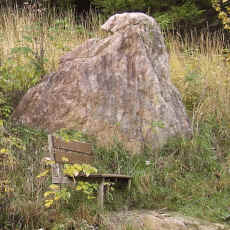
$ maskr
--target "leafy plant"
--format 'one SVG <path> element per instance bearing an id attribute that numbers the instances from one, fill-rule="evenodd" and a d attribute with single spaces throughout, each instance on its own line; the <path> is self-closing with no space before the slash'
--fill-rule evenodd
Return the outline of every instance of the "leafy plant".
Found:
<path id="1" fill-rule="evenodd" d="M 95 198 L 94 194 L 97 189 L 97 184 L 91 184 L 87 182 L 81 181 L 76 181 L 76 177 L 80 175 L 88 176 L 97 172 L 97 169 L 87 164 L 68 164 L 69 159 L 63 156 L 62 161 L 65 162 L 63 169 L 64 176 L 65 175 L 71 177 L 76 186 L 74 190 L 82 193 L 85 194 L 87 199 L 93 199 Z M 71 190 L 67 188 L 60 188 L 59 190 L 59 186 L 53 184 L 48 187 L 51 189 L 44 193 L 44 197 L 46 198 L 44 206 L 48 208 L 53 205 L 55 200 L 56 201 L 63 200 L 67 202 L 70 200 L 71 196 Z M 64 129 L 62 129 L 57 132 L 56 131 L 56 135 L 60 137 L 66 141 L 81 140 L 84 136 L 81 132 L 72 130 Z M 47 169 L 41 173 L 36 177 L 39 178 L 46 176 L 50 173 L 50 169 Z M 54 162 L 49 159 L 45 159 L 45 163 L 49 166 L 51 166 L 56 162 Z"/>
<path id="2" fill-rule="evenodd" d="M 0 93 L 0 119 L 4 119 L 4 120 L 9 118 L 13 110 L 13 108 L 9 103 L 7 99 L 1 91 Z"/>
<path id="3" fill-rule="evenodd" d="M 225 0 L 212 0 L 213 7 L 215 8 L 218 13 L 218 16 L 221 21 L 222 19 L 222 22 L 224 26 L 225 29 L 230 30 L 230 6 L 229 1 Z"/>
<path id="4" fill-rule="evenodd" d="M 11 149 L 15 146 L 20 146 L 19 140 L 15 139 L 14 139 L 11 137 L 4 137 L 4 133 L 0 133 L 0 180 L 0 200 L 4 201 L 3 200 L 8 198 L 13 191 L 14 190 L 11 183 L 10 179 L 8 175 L 8 171 L 12 170 L 14 167 L 16 163 L 15 158 L 12 154 Z M 0 122 L 0 130 L 3 126 L 3 122 Z"/>
<path id="5" fill-rule="evenodd" d="M 35 183 L 33 174 L 36 173 L 35 163 L 37 168 L 40 168 L 39 161 L 39 154 L 42 149 L 37 148 L 36 161 L 35 159 L 31 160 L 27 151 L 32 152 L 32 146 L 29 146 L 25 139 L 20 135 L 16 126 L 12 127 L 8 122 L 1 122 L 0 133 L 0 184 L 1 192 L 0 198 L 1 202 L 0 211 L 0 228 L 5 229 L 16 228 L 23 225 L 25 227 L 29 225 L 27 221 L 29 221 L 31 226 L 37 221 L 38 223 L 38 215 L 40 215 L 39 206 L 33 198 L 39 199 L 38 190 L 42 191 L 42 187 L 45 182 L 44 180 L 37 183 Z M 38 144 L 41 144 L 40 139 L 41 132 L 36 140 Z M 27 202 L 22 202 L 25 198 L 25 190 L 26 192 Z M 26 128 L 21 127 L 21 130 L 26 130 Z M 27 154 L 27 159 L 23 158 Z M 31 131 L 31 138 L 33 138 Z M 42 214 L 40 220 L 43 217 Z"/>
<path id="6" fill-rule="evenodd" d="M 47 208 L 51 207 L 53 205 L 54 201 L 59 201 L 60 199 L 65 201 L 68 202 L 71 196 L 69 191 L 65 188 L 59 189 L 59 186 L 52 184 L 49 186 L 50 190 L 44 193 L 44 197 L 46 198 L 44 206 Z"/>
<path id="7" fill-rule="evenodd" d="M 41 76 L 45 74 L 45 63 L 47 60 L 44 55 L 44 36 L 42 26 L 34 24 L 32 31 L 28 30 L 26 31 L 22 41 L 18 41 L 17 47 L 12 48 L 10 53 L 7 58 L 2 61 L 0 67 L 0 86 L 1 84 L 0 93 L 0 104 L 2 104 L 0 111 L 0 115 L 5 118 L 9 118 L 12 111 L 12 106 L 18 103 L 18 102 L 23 95 L 28 89 L 36 84 L 41 80 Z"/>
<path id="8" fill-rule="evenodd" d="M 87 182 L 81 181 L 77 181 L 76 182 L 75 177 L 79 175 L 79 174 L 88 176 L 93 173 L 97 172 L 96 168 L 93 167 L 89 165 L 85 164 L 79 165 L 81 164 L 74 164 L 72 165 L 68 164 L 64 164 L 64 168 L 63 173 L 66 175 L 70 176 L 77 185 L 76 186 L 74 190 L 80 192 L 87 195 L 87 199 L 93 199 L 95 198 L 94 194 L 97 189 L 97 184 L 91 184 Z M 71 190 L 67 188 L 59 188 L 59 186 L 54 184 L 52 184 L 48 187 L 51 189 L 44 193 L 45 201 L 45 202 L 44 206 L 48 208 L 52 206 L 54 203 L 54 201 L 65 200 L 63 201 L 69 202 L 71 197 Z M 45 170 L 36 177 L 40 178 L 48 175 L 49 171 L 50 170 Z M 49 160 L 46 160 L 49 166 L 55 163 Z M 63 161 L 68 162 L 68 159 L 63 159 Z"/>
<path id="9" fill-rule="evenodd" d="M 64 171 L 63 169 L 64 174 L 69 176 L 73 178 L 79 175 L 84 175 L 88 177 L 90 174 L 94 174 L 97 173 L 97 169 L 96 169 L 93 167 L 87 164 L 81 164 L 83 165 L 78 164 L 74 164 L 70 165 L 71 164 L 65 164 L 64 167 Z M 67 163 L 68 163 L 68 159 L 64 159 Z"/>

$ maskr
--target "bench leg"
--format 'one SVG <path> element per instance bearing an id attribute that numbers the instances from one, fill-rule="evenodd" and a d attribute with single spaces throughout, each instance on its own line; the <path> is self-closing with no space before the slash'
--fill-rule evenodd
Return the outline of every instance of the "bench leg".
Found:
<path id="1" fill-rule="evenodd" d="M 103 177 L 100 182 L 97 196 L 98 207 L 101 209 L 103 209 L 104 203 L 104 184 L 105 180 Z"/>
<path id="2" fill-rule="evenodd" d="M 128 179 L 128 191 L 130 191 L 131 187 L 131 179 Z"/>

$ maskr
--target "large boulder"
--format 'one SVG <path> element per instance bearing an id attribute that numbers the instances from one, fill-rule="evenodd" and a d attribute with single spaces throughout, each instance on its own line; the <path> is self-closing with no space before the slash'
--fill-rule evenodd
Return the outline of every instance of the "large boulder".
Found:
<path id="1" fill-rule="evenodd" d="M 61 57 L 59 70 L 45 78 L 42 82 L 28 91 L 19 104 L 14 114 L 15 118 L 24 123 L 37 127 L 46 129 L 50 132 L 63 128 L 73 128 L 97 137 L 102 144 L 110 143 L 114 136 L 120 140 L 130 149 L 138 151 L 144 143 L 150 145 L 154 150 L 166 142 L 168 138 L 177 135 L 191 135 L 191 127 L 178 91 L 172 84 L 169 77 L 168 55 L 159 26 L 153 18 L 141 13 L 124 13 L 111 16 L 101 28 L 109 33 L 104 39 L 90 39 L 72 51 Z"/>

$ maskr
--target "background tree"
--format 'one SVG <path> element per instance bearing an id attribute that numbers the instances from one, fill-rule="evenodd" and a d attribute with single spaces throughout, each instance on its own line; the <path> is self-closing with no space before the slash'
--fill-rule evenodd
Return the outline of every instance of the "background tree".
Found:
<path id="1" fill-rule="evenodd" d="M 211 0 L 166 0 L 162 1 L 154 0 L 92 0 L 96 7 L 100 9 L 106 16 L 111 15 L 115 13 L 130 12 L 142 12 L 147 13 L 152 16 L 156 18 L 159 23 L 163 26 L 178 25 L 185 27 L 189 27 L 194 25 L 198 25 L 205 24 L 208 20 L 211 24 L 216 18 L 216 13 L 212 8 L 212 4 Z"/>

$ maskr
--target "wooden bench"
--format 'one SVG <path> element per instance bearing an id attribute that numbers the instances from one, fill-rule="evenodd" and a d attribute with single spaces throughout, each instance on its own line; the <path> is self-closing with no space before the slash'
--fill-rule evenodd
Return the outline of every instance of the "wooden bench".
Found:
<path id="1" fill-rule="evenodd" d="M 82 175 L 77 175 L 74 179 L 70 177 L 63 174 L 63 169 L 65 162 L 63 162 L 63 157 L 68 159 L 68 164 L 72 164 L 76 163 L 81 164 L 85 163 L 86 164 L 90 164 L 94 162 L 94 155 L 92 151 L 92 145 L 87 143 L 77 142 L 73 141 L 69 142 L 66 142 L 61 139 L 51 135 L 48 135 L 49 151 L 51 160 L 52 160 L 56 163 L 52 165 L 52 184 L 65 184 L 72 183 L 75 181 L 84 181 L 95 182 L 99 183 L 99 187 L 97 195 L 98 208 L 103 209 L 104 203 L 104 190 L 105 182 L 123 182 L 128 186 L 128 190 L 130 188 L 131 180 L 131 176 L 126 175 L 114 174 L 92 174 L 88 176 Z"/>

